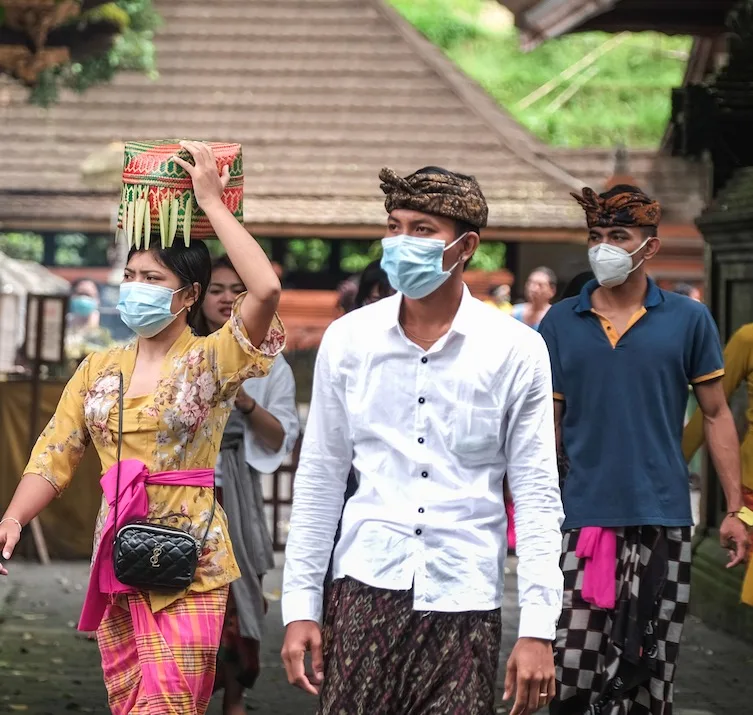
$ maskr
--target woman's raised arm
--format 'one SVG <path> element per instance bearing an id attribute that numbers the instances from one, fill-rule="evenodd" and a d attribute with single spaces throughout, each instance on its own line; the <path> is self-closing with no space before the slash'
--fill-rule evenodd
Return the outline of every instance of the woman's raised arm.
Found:
<path id="1" fill-rule="evenodd" d="M 243 322 L 253 346 L 259 347 L 265 338 L 278 305 L 281 288 L 280 282 L 264 251 L 222 202 L 222 193 L 229 180 L 229 167 L 224 167 L 222 174 L 218 173 L 215 157 L 211 148 L 204 143 L 186 141 L 180 143 L 193 157 L 195 165 L 174 156 L 174 161 L 190 174 L 197 203 L 208 217 L 231 262 L 248 291 L 240 310 Z"/>

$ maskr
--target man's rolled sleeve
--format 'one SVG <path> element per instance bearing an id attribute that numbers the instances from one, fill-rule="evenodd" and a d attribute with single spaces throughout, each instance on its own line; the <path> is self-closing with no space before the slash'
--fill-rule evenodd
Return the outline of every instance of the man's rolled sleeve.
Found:
<path id="1" fill-rule="evenodd" d="M 717 327 L 709 311 L 705 306 L 701 306 L 702 310 L 696 324 L 695 330 L 691 334 L 689 369 L 689 376 L 691 384 L 697 384 L 722 377 L 725 371 L 722 347 Z"/>

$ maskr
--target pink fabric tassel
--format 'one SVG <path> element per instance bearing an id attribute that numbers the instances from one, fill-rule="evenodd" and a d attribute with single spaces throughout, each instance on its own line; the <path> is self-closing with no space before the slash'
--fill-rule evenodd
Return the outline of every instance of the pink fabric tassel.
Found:
<path id="1" fill-rule="evenodd" d="M 515 515 L 515 510 L 512 501 L 508 501 L 505 505 L 507 517 L 507 535 L 508 549 L 515 552 L 516 546 Z"/>
<path id="2" fill-rule="evenodd" d="M 586 561 L 584 571 L 582 590 L 582 600 L 604 609 L 614 609 L 616 604 L 616 575 L 617 541 L 616 533 L 614 529 L 600 527 L 582 527 L 580 531 L 576 548 L 576 556 Z"/>
<path id="3" fill-rule="evenodd" d="M 97 629 L 112 595 L 137 592 L 132 588 L 123 584 L 116 579 L 113 564 L 113 542 L 115 537 L 114 510 L 118 466 L 116 462 L 102 477 L 100 482 L 109 507 L 109 511 L 102 531 L 99 548 L 94 560 L 84 605 L 78 627 L 79 631 L 93 631 Z M 192 486 L 210 488 L 214 486 L 214 469 L 186 470 L 150 474 L 146 466 L 137 459 L 120 461 L 120 486 L 118 522 L 118 529 L 130 522 L 146 518 L 148 514 L 148 497 L 146 493 L 146 485 Z"/>

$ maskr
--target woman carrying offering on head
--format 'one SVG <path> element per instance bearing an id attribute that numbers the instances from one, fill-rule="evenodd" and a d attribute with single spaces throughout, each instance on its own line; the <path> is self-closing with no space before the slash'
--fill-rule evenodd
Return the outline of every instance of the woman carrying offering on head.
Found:
<path id="1" fill-rule="evenodd" d="M 231 584 L 217 663 L 215 690 L 224 690 L 223 710 L 225 715 L 245 714 L 244 689 L 253 687 L 260 671 L 260 648 L 266 605 L 262 589 L 262 577 L 274 567 L 273 541 L 267 529 L 261 475 L 274 473 L 293 449 L 299 433 L 293 372 L 283 356 L 278 355 L 267 377 L 245 381 L 240 388 L 223 434 L 215 470 L 218 500 L 228 514 L 228 527 L 242 576 Z M 207 297 L 202 306 L 197 327 L 198 334 L 208 335 L 221 329 L 231 317 L 234 303 L 246 287 L 226 255 L 213 262 Z"/>
<path id="2" fill-rule="evenodd" d="M 96 525 L 92 574 L 78 629 L 97 632 L 110 709 L 114 715 L 203 715 L 211 697 L 217 653 L 230 583 L 241 576 L 229 537 L 225 513 L 214 501 L 213 470 L 226 422 L 238 390 L 246 379 L 267 375 L 284 344 L 284 330 L 275 313 L 281 285 L 262 249 L 240 224 L 226 203 L 238 214 L 238 186 L 243 187 L 238 145 L 217 145 L 223 151 L 235 146 L 232 174 L 227 159 L 205 143 L 181 142 L 180 147 L 159 143 L 127 145 L 124 181 L 133 183 L 133 171 L 143 171 L 135 202 L 125 203 L 123 225 L 134 246 L 130 251 L 118 305 L 123 322 L 138 335 L 131 345 L 93 354 L 83 361 L 65 389 L 55 413 L 34 447 L 27 469 L 0 523 L 0 546 L 4 562 L 10 558 L 23 528 L 69 485 L 87 445 L 93 443 L 102 462 L 104 499 Z M 138 590 L 117 580 L 112 560 L 116 530 L 141 520 L 178 526 L 202 544 L 193 580 L 185 591 Z M 209 337 L 197 337 L 189 326 L 203 302 L 211 274 L 209 251 L 202 242 L 187 240 L 193 222 L 212 231 L 222 243 L 249 291 L 239 296 L 225 325 Z M 163 248 L 148 241 L 158 222 L 149 216 L 154 189 L 162 220 L 166 200 L 175 218 L 158 223 Z M 182 210 L 184 236 L 176 232 Z M 184 179 L 187 189 L 182 193 L 174 188 Z M 125 186 L 124 199 L 135 194 Z M 162 555 L 152 555 L 158 566 Z"/>

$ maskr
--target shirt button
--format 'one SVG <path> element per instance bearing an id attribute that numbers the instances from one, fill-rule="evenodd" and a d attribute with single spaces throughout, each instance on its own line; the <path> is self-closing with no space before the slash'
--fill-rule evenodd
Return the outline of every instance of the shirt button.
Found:
<path id="1" fill-rule="evenodd" d="M 424 442 L 424 438 L 423 437 L 419 437 L 418 439 L 418 443 L 421 444 L 425 443 Z"/>
<path id="2" fill-rule="evenodd" d="M 423 397 L 419 397 L 418 400 L 419 404 L 424 404 L 425 402 L 425 398 Z"/>
<path id="3" fill-rule="evenodd" d="M 429 476 L 427 471 L 423 471 L 421 474 L 422 477 L 424 478 L 428 478 L 428 476 Z"/>
<path id="4" fill-rule="evenodd" d="M 428 358 L 426 357 L 422 357 L 421 359 L 421 363 L 426 364 L 428 362 Z"/>
<path id="5" fill-rule="evenodd" d="M 418 510 L 419 513 L 421 514 L 425 513 L 423 512 L 425 511 L 423 507 L 420 507 Z"/>
<path id="6" fill-rule="evenodd" d="M 422 530 L 420 529 L 416 529 L 415 532 L 416 535 L 419 536 L 422 534 Z"/>

